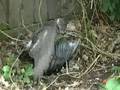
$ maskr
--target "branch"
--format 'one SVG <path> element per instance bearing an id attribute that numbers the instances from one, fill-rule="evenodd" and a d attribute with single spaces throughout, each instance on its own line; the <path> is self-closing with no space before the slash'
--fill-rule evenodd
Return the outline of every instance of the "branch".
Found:
<path id="1" fill-rule="evenodd" d="M 3 31 L 1 29 L 0 32 L 1 33 L 7 37 L 13 40 L 18 41 L 22 41 L 24 40 L 20 40 L 16 38 L 14 38 Z"/>

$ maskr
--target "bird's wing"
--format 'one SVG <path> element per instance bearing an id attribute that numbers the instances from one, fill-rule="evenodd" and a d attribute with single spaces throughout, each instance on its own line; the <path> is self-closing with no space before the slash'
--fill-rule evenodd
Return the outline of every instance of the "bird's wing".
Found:
<path id="1" fill-rule="evenodd" d="M 49 65 L 51 59 L 50 58 L 53 53 L 54 49 L 54 42 L 56 35 L 56 29 L 57 29 L 55 25 L 52 26 L 54 27 L 48 26 L 46 26 L 42 32 L 38 34 L 37 40 L 36 41 L 32 46 L 29 53 L 30 55 L 34 60 L 35 67 L 34 70 L 35 77 L 39 77 L 43 75 L 44 71 L 46 71 L 48 69 Z"/>
<path id="2" fill-rule="evenodd" d="M 51 60 L 47 73 L 49 75 L 53 73 L 57 73 L 63 68 L 61 67 L 65 67 L 66 63 L 67 60 L 69 65 L 70 56 L 71 58 L 76 49 L 79 43 L 78 44 L 78 40 L 72 41 L 74 40 L 70 39 L 69 40 L 65 38 L 62 38 L 58 39 L 55 43 L 55 49 L 54 58 Z"/>

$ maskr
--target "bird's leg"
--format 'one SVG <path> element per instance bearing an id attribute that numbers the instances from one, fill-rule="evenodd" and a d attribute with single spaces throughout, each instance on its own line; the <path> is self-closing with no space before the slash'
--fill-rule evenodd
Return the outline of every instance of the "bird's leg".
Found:
<path id="1" fill-rule="evenodd" d="M 68 67 L 69 67 L 68 62 L 66 59 L 66 74 L 69 74 Z"/>

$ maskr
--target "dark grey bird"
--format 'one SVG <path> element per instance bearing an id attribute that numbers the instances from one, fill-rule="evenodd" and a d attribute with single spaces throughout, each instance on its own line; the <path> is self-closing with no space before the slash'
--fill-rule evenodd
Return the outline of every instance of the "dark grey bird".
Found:
<path id="1" fill-rule="evenodd" d="M 47 70 L 45 74 L 50 75 L 53 73 L 55 74 L 61 71 L 62 67 L 66 67 L 66 65 L 67 63 L 69 68 L 69 62 L 72 58 L 74 53 L 75 53 L 76 50 L 79 45 L 79 40 L 77 39 L 75 39 L 71 37 L 62 37 L 56 41 L 54 46 L 54 50 L 53 59 L 52 57 L 51 61 L 49 65 L 49 68 Z"/>
<path id="2" fill-rule="evenodd" d="M 70 59 L 73 55 L 76 50 L 77 46 L 78 48 L 79 41 L 74 39 L 75 38 L 69 37 L 62 37 L 57 39 L 58 34 L 63 33 L 65 30 L 67 23 L 63 20 L 65 19 L 57 18 L 59 19 L 49 21 L 41 27 L 41 29 L 33 34 L 32 40 L 27 44 L 27 47 L 29 47 L 29 56 L 33 58 L 34 60 L 34 77 L 35 79 L 39 79 L 43 77 L 43 75 L 51 75 L 51 74 L 60 72 L 62 68 L 66 66 L 66 63 L 69 64 Z"/>

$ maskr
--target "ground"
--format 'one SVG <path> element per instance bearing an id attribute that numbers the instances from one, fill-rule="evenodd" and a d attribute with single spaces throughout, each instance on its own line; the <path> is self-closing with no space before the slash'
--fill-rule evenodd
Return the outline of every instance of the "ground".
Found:
<path id="1" fill-rule="evenodd" d="M 80 48 L 78 48 L 77 52 L 76 50 L 77 54 L 75 54 L 70 63 L 70 66 L 67 73 L 66 67 L 65 69 L 64 67 L 61 72 L 56 75 L 47 76 L 39 82 L 39 85 L 37 85 L 33 84 L 32 80 L 30 80 L 30 83 L 26 83 L 19 78 L 20 74 L 19 69 L 21 72 L 21 68 L 23 68 L 28 63 L 25 63 L 25 61 L 20 61 L 18 58 L 22 49 L 21 48 L 21 41 L 20 43 L 11 39 L 11 38 L 7 40 L 1 41 L 0 42 L 0 58 L 1 70 L 6 64 L 11 66 L 12 67 L 13 66 L 12 70 L 12 74 L 10 80 L 6 81 L 4 80 L 3 75 L 4 74 L 1 74 L 0 81 L 0 90 L 7 90 L 10 88 L 14 89 L 15 90 L 22 90 L 20 89 L 27 90 L 36 90 L 36 88 L 39 88 L 39 90 L 84 90 L 100 90 L 100 88 L 99 88 L 101 84 L 104 84 L 104 81 L 111 77 L 118 75 L 120 73 L 115 72 L 115 66 L 120 66 L 120 60 L 119 62 L 120 56 L 120 50 L 119 52 L 120 44 L 120 35 L 119 27 L 117 26 L 103 25 L 94 25 L 86 36 L 83 34 L 82 33 L 86 31 L 83 29 L 77 30 L 81 33 L 79 34 L 80 42 Z M 14 70 L 14 67 L 16 67 L 18 68 Z M 18 70 L 18 72 L 14 71 L 17 70 Z M 15 63 L 15 65 L 13 65 L 14 63 Z M 17 62 L 17 65 L 16 63 L 15 62 Z"/>

